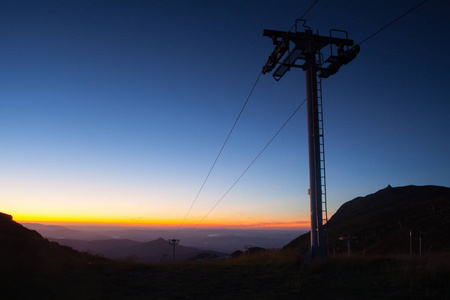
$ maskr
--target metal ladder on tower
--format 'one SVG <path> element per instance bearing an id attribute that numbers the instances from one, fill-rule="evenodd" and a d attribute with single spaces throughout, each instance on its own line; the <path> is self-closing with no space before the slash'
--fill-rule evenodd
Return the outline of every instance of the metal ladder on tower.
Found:
<path id="1" fill-rule="evenodd" d="M 322 219 L 322 225 L 326 224 L 328 220 L 327 211 L 327 201 L 326 186 L 325 163 L 325 158 L 324 137 L 323 116 L 322 93 L 321 82 L 322 84 L 322 78 L 316 76 L 317 80 L 317 102 L 318 110 L 319 132 L 319 136 L 320 158 L 320 169 L 321 185 Z M 322 60 L 321 53 L 319 53 L 319 57 L 317 63 L 320 69 L 322 64 Z"/>

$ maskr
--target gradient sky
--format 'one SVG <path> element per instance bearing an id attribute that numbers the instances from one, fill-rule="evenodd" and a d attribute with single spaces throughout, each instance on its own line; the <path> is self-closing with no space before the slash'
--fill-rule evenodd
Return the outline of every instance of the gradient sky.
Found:
<path id="1" fill-rule="evenodd" d="M 262 29 L 287 31 L 314 1 L 124 1 L 114 0 L 40 1 L 0 0 L 0 210 L 20 221 L 73 221 L 179 225 L 187 212 L 264 64 L 273 49 L 272 40 L 262 36 Z M 450 41 L 449 1 L 431 0 L 364 43 L 357 58 L 323 83 L 325 142 L 329 214 L 333 213 L 346 201 L 375 192 L 389 185 L 450 185 L 450 106 L 448 89 Z M 304 106 L 253 166 L 201 225 L 230 225 L 241 228 L 256 226 L 308 226 L 309 207 L 306 112 Z M 293 70 L 277 83 L 269 73 L 261 78 L 222 155 L 186 221 L 186 226 L 196 225 L 222 196 L 261 150 L 305 97 L 304 72 Z M 306 17 L 309 27 L 327 36 L 330 29 L 344 29 L 357 43 L 422 1 L 342 1 L 320 0 Z"/>

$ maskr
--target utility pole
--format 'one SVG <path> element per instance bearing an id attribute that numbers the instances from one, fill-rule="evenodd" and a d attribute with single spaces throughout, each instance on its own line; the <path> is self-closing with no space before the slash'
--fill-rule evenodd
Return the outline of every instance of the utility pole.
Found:
<path id="1" fill-rule="evenodd" d="M 245 254 L 250 254 L 251 250 L 253 247 L 252 245 L 244 245 L 244 249 L 246 250 Z"/>
<path id="2" fill-rule="evenodd" d="M 339 240 L 346 241 L 347 243 L 348 252 L 348 256 L 351 256 L 352 250 L 352 242 L 353 240 L 357 240 L 357 238 L 353 236 L 349 236 L 345 237 L 339 237 Z"/>
<path id="3" fill-rule="evenodd" d="M 413 252 L 413 232 L 411 228 L 410 230 L 410 256 L 412 256 Z"/>
<path id="4" fill-rule="evenodd" d="M 321 78 L 327 78 L 337 72 L 341 66 L 353 60 L 359 52 L 359 45 L 353 46 L 354 40 L 349 40 L 346 31 L 330 30 L 330 36 L 321 36 L 314 34 L 310 28 L 304 25 L 306 21 L 302 20 L 296 20 L 295 27 L 295 32 L 288 32 L 269 30 L 264 30 L 263 35 L 271 38 L 275 46 L 274 50 L 263 68 L 262 74 L 270 73 L 276 66 L 273 76 L 276 81 L 280 80 L 290 68 L 299 68 L 305 71 L 306 79 L 307 109 L 309 168 L 310 187 L 309 191 L 310 199 L 311 243 L 308 253 L 306 263 L 310 263 L 313 259 L 328 257 L 324 242 L 323 233 L 323 224 L 327 222 L 326 197 L 325 166 L 323 124 Z M 327 66 L 323 67 L 321 50 L 330 44 L 330 57 L 324 62 Z M 297 32 L 297 25 L 299 21 L 303 21 L 304 32 Z M 346 38 L 336 38 L 331 35 L 337 32 L 345 33 Z M 337 49 L 337 55 L 333 55 L 333 44 Z"/>
<path id="5" fill-rule="evenodd" d="M 175 246 L 181 241 L 178 239 L 173 239 L 171 240 L 167 240 L 169 241 L 169 245 L 172 245 L 173 246 L 172 261 L 175 261 Z"/>
<path id="6" fill-rule="evenodd" d="M 420 229 L 419 234 L 419 258 L 422 258 L 422 232 Z"/>

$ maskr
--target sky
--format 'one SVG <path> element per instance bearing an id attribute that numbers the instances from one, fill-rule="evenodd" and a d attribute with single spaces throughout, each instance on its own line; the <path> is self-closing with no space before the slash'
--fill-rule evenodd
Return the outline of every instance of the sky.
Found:
<path id="1" fill-rule="evenodd" d="M 110 0 L 40 1 L 0 0 L 0 210 L 23 222 L 78 222 L 182 227 L 215 226 L 238 228 L 307 228 L 309 224 L 308 168 L 306 110 L 303 106 L 266 150 L 225 197 L 221 198 L 305 98 L 305 76 L 302 70 L 291 70 L 277 83 L 269 73 L 262 76 L 199 197 L 194 200 L 273 47 L 270 38 L 261 36 L 263 29 L 288 31 L 314 1 L 173 1 Z M 450 162 L 448 70 L 450 44 L 448 40 L 450 3 L 443 0 L 431 0 L 363 43 L 359 56 L 322 83 L 325 139 L 328 214 L 332 215 L 342 204 L 356 197 L 373 193 L 387 186 L 422 185 L 450 186 Z M 330 29 L 347 30 L 350 39 L 358 43 L 422 1 L 343 1 L 319 0 L 305 17 L 310 28 L 327 37 Z"/>

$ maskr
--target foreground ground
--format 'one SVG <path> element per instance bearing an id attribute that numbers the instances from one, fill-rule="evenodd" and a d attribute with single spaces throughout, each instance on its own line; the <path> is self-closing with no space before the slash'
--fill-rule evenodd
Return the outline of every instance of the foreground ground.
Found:
<path id="1" fill-rule="evenodd" d="M 354 258 L 331 258 L 323 263 L 303 266 L 300 258 L 281 251 L 275 251 L 224 261 L 196 262 L 150 265 L 138 265 L 124 262 L 116 263 L 101 260 L 88 263 L 52 265 L 39 267 L 22 265 L 1 274 L 1 287 L 2 299 L 296 299 L 386 299 L 450 299 L 450 255 L 447 254 L 421 258 L 366 257 Z"/>

